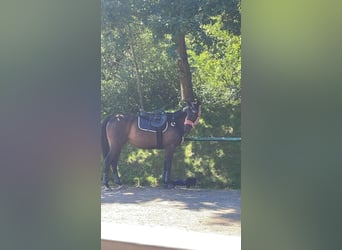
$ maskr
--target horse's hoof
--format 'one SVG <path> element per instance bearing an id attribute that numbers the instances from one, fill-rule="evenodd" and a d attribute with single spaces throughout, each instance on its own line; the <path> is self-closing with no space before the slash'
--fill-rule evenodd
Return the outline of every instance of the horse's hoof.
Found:
<path id="1" fill-rule="evenodd" d="M 103 190 L 106 191 L 112 191 L 112 188 L 110 186 L 106 185 L 105 185 Z"/>
<path id="2" fill-rule="evenodd" d="M 164 184 L 164 188 L 167 189 L 171 189 L 176 188 L 174 187 L 176 186 L 171 183 L 166 183 L 168 184 Z"/>
<path id="3" fill-rule="evenodd" d="M 119 185 L 114 188 L 115 190 L 119 190 L 123 189 L 123 185 Z"/>

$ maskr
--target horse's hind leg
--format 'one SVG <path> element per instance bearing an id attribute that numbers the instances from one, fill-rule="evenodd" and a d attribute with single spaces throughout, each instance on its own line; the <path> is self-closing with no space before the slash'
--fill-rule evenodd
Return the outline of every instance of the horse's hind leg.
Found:
<path id="1" fill-rule="evenodd" d="M 105 157 L 104 162 L 104 166 L 105 164 L 104 170 L 103 181 L 103 185 L 104 185 L 106 189 L 111 190 L 111 188 L 110 188 L 108 183 L 109 179 L 109 171 L 111 163 L 110 155 L 109 154 Z"/>
<path id="2" fill-rule="evenodd" d="M 122 185 L 119 177 L 117 167 L 120 154 L 120 151 L 115 153 L 112 159 L 111 166 L 112 164 L 112 169 L 113 173 L 114 183 L 118 185 Z"/>
<path id="3" fill-rule="evenodd" d="M 111 190 L 111 189 L 108 182 L 109 182 L 109 174 L 110 166 L 112 167 L 114 182 L 115 184 L 120 185 L 122 184 L 118 175 L 117 166 L 120 153 L 121 152 L 118 152 L 114 154 L 108 154 L 105 158 L 104 163 L 105 167 L 104 168 L 103 185 L 104 185 L 106 189 Z"/>

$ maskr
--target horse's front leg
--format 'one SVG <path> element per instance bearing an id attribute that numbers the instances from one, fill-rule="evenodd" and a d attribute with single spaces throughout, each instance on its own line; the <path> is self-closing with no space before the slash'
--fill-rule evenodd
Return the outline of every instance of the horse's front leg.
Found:
<path id="1" fill-rule="evenodd" d="M 171 145 L 165 148 L 164 166 L 163 177 L 163 182 L 164 186 L 168 188 L 173 187 L 173 186 L 170 180 L 171 175 L 171 171 L 172 161 L 176 146 Z"/>

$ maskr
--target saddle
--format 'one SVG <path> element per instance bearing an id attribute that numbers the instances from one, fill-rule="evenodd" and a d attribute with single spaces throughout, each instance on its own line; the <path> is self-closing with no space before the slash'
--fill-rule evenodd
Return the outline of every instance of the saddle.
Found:
<path id="1" fill-rule="evenodd" d="M 139 114 L 140 119 L 146 120 L 147 126 L 148 124 L 147 129 L 152 129 L 150 130 L 157 131 L 154 129 L 158 128 L 163 127 L 165 124 L 167 120 L 167 115 L 164 111 L 148 112 L 144 111 L 140 111 Z"/>
<path id="2" fill-rule="evenodd" d="M 140 111 L 138 115 L 138 126 L 140 130 L 156 133 L 156 137 L 157 143 L 156 147 L 158 148 L 162 148 L 162 133 L 164 133 L 167 129 L 168 128 L 167 115 L 164 111 L 148 112 L 144 111 Z"/>

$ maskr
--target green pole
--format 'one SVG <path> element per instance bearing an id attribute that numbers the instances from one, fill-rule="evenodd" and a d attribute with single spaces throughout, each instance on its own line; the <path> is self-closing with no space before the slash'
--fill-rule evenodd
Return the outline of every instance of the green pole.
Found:
<path id="1" fill-rule="evenodd" d="M 184 137 L 184 141 L 241 141 L 241 137 L 186 137 L 185 139 Z"/>

